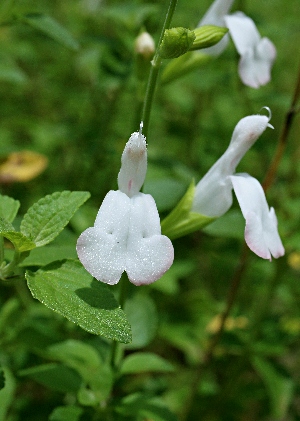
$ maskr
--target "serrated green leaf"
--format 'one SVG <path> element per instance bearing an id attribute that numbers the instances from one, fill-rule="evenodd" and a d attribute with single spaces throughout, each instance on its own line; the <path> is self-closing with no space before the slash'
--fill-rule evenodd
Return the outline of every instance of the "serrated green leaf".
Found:
<path id="1" fill-rule="evenodd" d="M 55 408 L 49 417 L 49 421 L 79 421 L 80 418 L 83 412 L 83 408 L 81 408 L 77 406 L 71 405 L 67 405 L 69 406 L 63 406 Z"/>
<path id="2" fill-rule="evenodd" d="M 56 192 L 41 199 L 30 208 L 22 220 L 20 229 L 22 234 L 23 234 L 29 238 L 39 247 L 49 243 L 62 231 L 78 208 L 90 197 L 90 193 L 86 192 L 76 192 L 64 191 L 62 192 Z"/>
<path id="3" fill-rule="evenodd" d="M 0 217 L 4 218 L 7 221 L 11 223 L 15 218 L 17 214 L 18 210 L 20 206 L 20 202 L 9 197 L 4 195 L 0 195 Z"/>
<path id="4" fill-rule="evenodd" d="M 67 392 L 76 392 L 80 387 L 82 380 L 80 376 L 72 369 L 62 364 L 51 363 L 37 366 L 22 370 L 18 374 L 21 376 L 27 376 L 33 379 L 37 382 L 41 384 L 54 390 L 66 393 Z"/>
<path id="5" fill-rule="evenodd" d="M 113 295 L 106 285 L 93 279 L 89 273 L 84 269 L 78 261 L 68 260 L 61 262 L 56 262 L 41 269 L 34 273 L 30 271 L 26 272 L 26 277 L 30 291 L 34 297 L 53 310 L 57 312 L 89 332 L 98 335 L 103 335 L 104 337 L 126 343 L 131 342 L 131 330 L 130 325 L 123 310 L 119 306 Z"/>
<path id="6" fill-rule="evenodd" d="M 11 223 L 4 219 L 5 218 L 0 217 L 0 234 L 7 239 L 12 242 L 15 248 L 16 249 L 20 252 L 22 252 L 30 250 L 36 247 L 35 243 L 32 241 L 27 237 L 21 233 L 20 232 L 16 232 L 14 228 L 11 224 Z"/>
<path id="7" fill-rule="evenodd" d="M 129 374 L 147 372 L 170 372 L 174 371 L 174 366 L 163 358 L 157 355 L 152 353 L 145 352 L 143 353 L 138 353 L 132 354 L 125 358 L 120 371 L 121 374 Z"/>
<path id="8" fill-rule="evenodd" d="M 38 30 L 47 35 L 62 45 L 72 50 L 78 50 L 79 46 L 78 42 L 74 39 L 70 32 L 54 19 L 50 16 L 38 13 L 31 13 L 20 17 L 19 18 L 21 21 Z"/>

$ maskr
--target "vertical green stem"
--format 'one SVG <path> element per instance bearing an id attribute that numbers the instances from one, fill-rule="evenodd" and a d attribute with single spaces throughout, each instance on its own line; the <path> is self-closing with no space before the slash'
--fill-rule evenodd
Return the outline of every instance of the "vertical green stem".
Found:
<path id="1" fill-rule="evenodd" d="M 128 283 L 129 282 L 127 278 L 127 276 L 122 276 L 119 286 L 120 286 L 119 295 L 119 304 L 122 309 L 124 309 L 125 302 L 127 297 Z M 117 340 L 112 342 L 111 351 L 111 366 L 115 369 L 118 365 L 118 360 L 120 344 Z"/>
<path id="2" fill-rule="evenodd" d="M 144 103 L 142 115 L 143 127 L 143 133 L 147 138 L 148 132 L 149 124 L 151 109 L 153 101 L 158 75 L 161 63 L 161 59 L 158 52 L 161 43 L 164 35 L 165 30 L 170 27 L 171 22 L 178 0 L 170 0 L 170 2 L 164 23 L 160 36 L 157 49 L 154 57 L 152 61 L 152 65 L 148 81 Z"/>

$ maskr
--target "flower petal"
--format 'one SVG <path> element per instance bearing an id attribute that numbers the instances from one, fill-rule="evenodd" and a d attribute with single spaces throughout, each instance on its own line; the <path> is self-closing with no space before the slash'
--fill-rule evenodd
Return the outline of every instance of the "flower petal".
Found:
<path id="1" fill-rule="evenodd" d="M 259 43 L 253 50 L 249 49 L 241 58 L 239 62 L 239 74 L 241 79 L 245 85 L 255 88 L 258 88 L 266 84 L 270 81 L 271 77 L 271 68 L 273 63 L 276 56 L 276 50 L 272 42 L 267 38 L 263 38 Z"/>
<path id="2" fill-rule="evenodd" d="M 121 160 L 122 163 L 120 171 L 118 175 L 118 182 L 119 190 L 124 193 L 129 197 L 131 197 L 138 193 L 144 182 L 147 169 L 147 159 L 146 138 L 142 134 L 142 122 L 141 124 L 140 131 L 132 134 L 125 146 Z"/>
<path id="3" fill-rule="evenodd" d="M 273 208 L 269 209 L 263 189 L 259 182 L 254 178 L 246 174 L 238 174 L 230 177 L 234 190 L 246 222 L 245 235 L 245 240 L 250 249 L 260 257 L 271 260 L 271 254 L 276 258 L 282 256 L 285 252 L 280 238 L 278 233 L 277 224 L 277 219 Z"/>
<path id="4" fill-rule="evenodd" d="M 231 7 L 234 0 L 215 0 L 205 14 L 199 23 L 198 26 L 208 25 L 225 26 L 224 16 L 228 13 Z M 202 53 L 208 54 L 212 56 L 217 56 L 221 54 L 225 49 L 228 43 L 229 39 L 228 33 L 216 45 L 201 50 Z"/>
<path id="5" fill-rule="evenodd" d="M 234 173 L 237 166 L 244 155 L 268 126 L 272 127 L 269 123 L 269 118 L 262 115 L 254 115 L 245 117 L 239 121 L 235 128 L 229 145 L 226 151 L 199 182 L 196 187 L 192 210 L 194 212 L 211 217 L 217 217 L 223 215 L 230 207 L 232 203 L 232 183 L 228 177 Z"/>
<path id="6" fill-rule="evenodd" d="M 225 21 L 228 28 L 233 41 L 238 52 L 241 55 L 245 54 L 249 48 L 252 49 L 259 43 L 261 37 L 252 19 L 247 16 L 241 12 L 237 12 L 230 15 L 225 16 Z"/>
<path id="7" fill-rule="evenodd" d="M 151 195 L 140 193 L 131 198 L 131 207 L 129 233 L 127 245 L 126 271 L 130 281 L 136 285 L 149 284 L 157 280 L 169 269 L 173 262 L 174 256 L 174 251 L 171 241 L 165 236 L 161 235 L 160 221 L 155 202 Z"/>
<path id="8" fill-rule="evenodd" d="M 87 271 L 92 274 L 95 278 L 101 281 L 112 285 L 117 283 L 125 269 L 126 261 L 128 231 L 131 205 L 131 199 L 125 194 L 119 191 L 110 191 L 104 199 L 97 215 L 94 227 L 86 229 L 80 236 L 77 242 L 77 252 L 79 259 Z"/>
<path id="9" fill-rule="evenodd" d="M 241 12 L 236 13 L 225 17 L 225 21 L 237 50 L 241 56 L 239 64 L 239 74 L 241 79 L 245 85 L 255 88 L 257 88 L 269 82 L 270 76 L 271 68 L 276 56 L 276 49 L 272 42 L 267 38 L 261 38 L 259 33 L 252 19 L 251 19 Z"/>

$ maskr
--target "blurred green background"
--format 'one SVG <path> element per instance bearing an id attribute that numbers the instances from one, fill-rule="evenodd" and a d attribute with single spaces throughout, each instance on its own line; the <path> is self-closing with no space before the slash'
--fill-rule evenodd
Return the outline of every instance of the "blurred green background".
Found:
<path id="1" fill-rule="evenodd" d="M 106 193 L 116 188 L 122 150 L 131 133 L 137 130 L 141 115 L 140 99 L 145 85 L 137 81 L 134 42 L 141 30 L 146 29 L 157 42 L 167 3 L 160 1 L 71 0 L 57 1 L 1 0 L 0 8 L 0 166 L 13 152 L 32 151 L 46 157 L 48 165 L 40 175 L 24 182 L 14 180 L 0 177 L 1 193 L 21 200 L 21 214 L 40 197 L 59 190 L 86 190 L 91 192 L 92 198 L 74 217 L 68 230 L 56 243 L 68 246 L 70 257 L 74 255 L 76 239 L 85 228 L 92 225 L 98 209 Z M 281 237 L 286 249 L 286 256 L 270 264 L 249 252 L 239 292 L 228 323 L 209 367 L 205 371 L 188 420 L 279 420 L 300 420 L 300 305 L 300 145 L 299 116 L 296 116 L 275 180 L 267 195 L 269 204 L 276 209 Z M 273 130 L 266 131 L 242 160 L 238 172 L 248 172 L 262 182 L 274 154 L 285 116 L 289 109 L 299 70 L 300 0 L 241 0 L 234 3 L 232 11 L 241 10 L 254 20 L 262 36 L 270 38 L 278 50 L 270 84 L 256 90 L 243 86 L 237 74 L 238 56 L 232 42 L 220 57 L 201 68 L 167 85 L 157 87 L 148 137 L 148 169 L 144 192 L 153 194 L 162 217 L 172 209 L 184 193 L 192 178 L 197 182 L 226 149 L 235 125 L 243 116 L 259 113 L 263 106 L 271 107 Z M 154 332 L 140 345 L 169 359 L 178 369 L 174 375 L 162 377 L 153 376 L 133 378 L 119 387 L 123 394 L 138 390 L 163 397 L 171 410 L 180 415 L 184 413 L 193 369 L 201 362 L 209 338 L 218 324 L 217 315 L 224 309 L 227 293 L 243 248 L 244 222 L 235 202 L 233 210 L 205 230 L 174 241 L 175 263 L 163 279 L 138 291 L 132 287 L 129 294 L 150 300 L 144 328 Z M 45 329 L 52 333 L 48 343 L 75 337 L 101 349 L 100 340 L 85 333 L 38 304 L 22 302 L 27 293 L 1 286 L 0 330 L 2 337 L 1 357 L 15 378 L 15 393 L 4 401 L 13 404 L 5 420 L 46 420 L 54 407 L 73 400 L 48 384 L 19 376 L 19 370 L 44 363 L 39 351 L 41 336 L 34 345 L 34 336 Z M 179 0 L 172 26 L 195 27 L 211 3 L 207 0 Z M 15 294 L 19 305 L 7 317 L 7 306 Z M 131 417 L 119 419 L 145 419 Z"/>

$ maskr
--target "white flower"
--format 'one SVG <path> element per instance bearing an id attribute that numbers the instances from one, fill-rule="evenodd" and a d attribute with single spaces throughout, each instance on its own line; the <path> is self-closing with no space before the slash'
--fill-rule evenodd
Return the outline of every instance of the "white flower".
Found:
<path id="1" fill-rule="evenodd" d="M 243 13 L 239 12 L 229 15 L 228 14 L 234 0 L 215 0 L 202 19 L 198 26 L 207 25 L 227 26 L 231 37 L 241 58 L 239 64 L 239 74 L 242 81 L 245 85 L 255 88 L 257 88 L 268 83 L 271 77 L 271 68 L 276 57 L 276 50 L 274 45 L 266 36 L 262 39 L 253 21 Z M 219 43 L 212 47 L 202 50 L 210 55 L 219 55 L 226 48 L 228 41 L 228 37 L 224 37 Z"/>
<path id="2" fill-rule="evenodd" d="M 270 259 L 270 252 L 274 257 L 278 257 L 284 254 L 284 250 L 277 229 L 277 222 L 274 209 L 269 210 L 262 188 L 257 180 L 245 174 L 241 175 L 233 175 L 239 162 L 247 151 L 264 131 L 268 127 L 274 128 L 269 123 L 269 118 L 261 115 L 252 115 L 241 119 L 235 128 L 228 148 L 218 161 L 214 164 L 204 177 L 199 182 L 196 187 L 194 199 L 191 211 L 210 217 L 218 217 L 224 214 L 232 206 L 232 189 L 234 189 L 246 221 L 246 225 L 245 238 L 249 248 L 262 258 Z"/>
<path id="3" fill-rule="evenodd" d="M 109 192 L 105 197 L 97 215 L 94 226 L 84 231 L 80 236 L 77 242 L 77 252 L 79 259 L 88 272 L 101 281 L 112 285 L 118 282 L 123 272 L 126 271 L 130 281 L 136 285 L 150 284 L 160 278 L 169 268 L 173 264 L 174 252 L 171 241 L 165 236 L 161 235 L 160 221 L 155 202 L 151 195 L 139 192 L 145 178 L 147 167 L 147 161 L 146 138 L 139 131 L 132 134 L 125 147 L 122 157 L 122 163 L 118 178 L 119 190 Z"/>
<path id="4" fill-rule="evenodd" d="M 271 260 L 271 254 L 276 258 L 284 255 L 284 250 L 277 228 L 277 220 L 275 212 L 273 208 L 269 209 L 263 189 L 259 182 L 254 178 L 246 174 L 237 174 L 230 177 L 234 190 L 246 222 L 245 233 L 245 240 L 249 248 L 260 257 Z"/>

